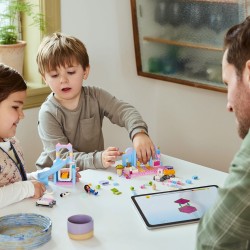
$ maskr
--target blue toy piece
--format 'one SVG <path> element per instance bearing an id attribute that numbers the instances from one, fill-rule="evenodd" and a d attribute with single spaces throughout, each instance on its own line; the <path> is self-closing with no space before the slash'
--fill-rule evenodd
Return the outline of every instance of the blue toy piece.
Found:
<path id="1" fill-rule="evenodd" d="M 135 166 L 137 165 L 137 161 L 136 152 L 133 148 L 129 147 L 131 148 L 127 148 L 125 151 L 125 154 L 122 155 L 122 164 L 123 166 L 127 166 L 127 165 L 129 162 L 131 166 Z"/>
<path id="2" fill-rule="evenodd" d="M 38 180 L 48 186 L 48 182 L 49 176 L 54 175 L 54 183 L 63 183 L 70 182 L 74 184 L 76 183 L 76 166 L 74 161 L 73 160 L 73 153 L 72 146 L 70 143 L 66 145 L 63 145 L 58 143 L 56 146 L 56 158 L 52 166 L 49 170 L 39 173 L 38 174 Z M 61 159 L 60 156 L 60 149 L 62 149 L 63 148 L 67 148 L 69 152 L 69 156 L 65 159 Z M 69 167 L 67 168 L 62 169 L 63 167 L 69 165 Z M 66 177 L 63 176 L 67 175 L 66 176 Z"/>
<path id="3" fill-rule="evenodd" d="M 62 168 L 70 162 L 70 159 L 65 160 L 59 159 L 57 159 L 49 170 L 42 172 L 38 173 L 38 181 L 39 181 L 45 184 L 46 185 L 48 185 L 48 180 L 49 176 L 50 176 L 56 173 Z"/>
<path id="4" fill-rule="evenodd" d="M 125 168 L 128 164 L 129 162 L 130 166 L 137 166 L 137 161 L 138 161 L 135 149 L 134 149 L 131 147 L 130 147 L 126 149 L 124 154 L 122 156 L 122 164 Z M 157 161 L 160 166 L 160 150 L 158 147 L 156 150 L 156 159 L 153 160 L 152 157 L 150 158 L 149 163 L 148 161 L 149 166 L 154 166 L 154 161 Z"/>
<path id="5" fill-rule="evenodd" d="M 192 181 L 189 179 L 188 178 L 185 182 L 188 184 L 192 184 Z"/>
<path id="6" fill-rule="evenodd" d="M 195 176 L 192 176 L 193 181 L 194 180 L 198 180 L 199 179 L 197 175 L 193 175 Z"/>

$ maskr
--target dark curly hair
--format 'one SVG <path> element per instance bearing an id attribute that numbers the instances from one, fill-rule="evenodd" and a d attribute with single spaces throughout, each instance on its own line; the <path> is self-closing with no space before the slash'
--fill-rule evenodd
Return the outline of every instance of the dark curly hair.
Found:
<path id="1" fill-rule="evenodd" d="M 20 91 L 24 91 L 28 88 L 27 87 L 26 83 L 23 78 L 17 71 L 10 67 L 6 65 L 2 64 L 0 64 L 0 102 L 1 102 L 8 98 L 9 95 L 16 92 Z"/>

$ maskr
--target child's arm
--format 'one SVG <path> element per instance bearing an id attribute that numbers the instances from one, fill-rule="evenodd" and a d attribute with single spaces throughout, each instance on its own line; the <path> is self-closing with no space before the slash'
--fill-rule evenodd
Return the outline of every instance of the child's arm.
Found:
<path id="1" fill-rule="evenodd" d="M 104 90 L 96 88 L 95 90 L 99 95 L 99 102 L 102 112 L 109 118 L 111 122 L 126 128 L 132 141 L 133 141 L 133 145 L 136 151 L 138 160 L 145 164 L 149 161 L 150 157 L 154 157 L 155 153 L 155 148 L 153 143 L 148 134 L 148 128 L 142 117 L 135 107 L 130 104 L 120 100 L 113 96 L 111 94 Z"/>
<path id="2" fill-rule="evenodd" d="M 0 208 L 2 208 L 13 203 L 18 202 L 26 198 L 31 197 L 38 198 L 42 195 L 44 194 L 45 188 L 42 183 L 37 183 L 39 182 L 34 183 L 31 181 L 19 181 L 21 182 L 16 182 L 12 184 L 10 184 L 6 186 L 0 187 Z"/>
<path id="3" fill-rule="evenodd" d="M 42 195 L 43 197 L 43 195 L 46 190 L 45 185 L 42 183 L 35 180 L 31 181 L 34 186 L 34 195 L 32 197 L 37 199 L 41 197 Z"/>

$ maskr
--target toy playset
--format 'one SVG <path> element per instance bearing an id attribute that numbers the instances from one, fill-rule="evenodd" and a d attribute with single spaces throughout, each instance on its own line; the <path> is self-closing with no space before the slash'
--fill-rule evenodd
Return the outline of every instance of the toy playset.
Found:
<path id="1" fill-rule="evenodd" d="M 156 150 L 156 154 L 154 159 L 150 158 L 150 160 L 147 164 L 143 164 L 139 162 L 137 158 L 135 149 L 134 149 L 130 147 L 126 149 L 124 154 L 122 156 L 122 165 L 118 165 L 116 168 L 119 176 L 123 175 L 127 178 L 152 174 L 156 173 L 158 168 L 161 164 L 160 159 L 160 150 L 158 147 Z"/>
<path id="2" fill-rule="evenodd" d="M 146 164 L 141 164 L 138 160 L 136 155 L 136 151 L 132 148 L 127 148 L 122 156 L 122 164 L 117 165 L 116 168 L 118 176 L 124 176 L 128 179 L 132 177 L 134 177 L 146 175 L 154 175 L 153 179 L 156 181 L 160 181 L 162 182 L 170 178 L 175 177 L 175 171 L 173 167 L 171 166 L 162 166 L 161 159 L 160 160 L 161 153 L 159 148 L 156 149 L 155 159 L 150 158 L 150 161 Z"/>
<path id="3" fill-rule="evenodd" d="M 71 185 L 76 183 L 76 167 L 75 163 L 73 159 L 73 153 L 72 146 L 70 143 L 66 145 L 63 145 L 59 143 L 56 146 L 56 158 L 52 166 L 49 170 L 38 173 L 38 180 L 48 186 L 48 182 L 49 176 L 53 175 L 53 180 L 55 184 L 60 185 Z M 61 159 L 60 156 L 60 150 L 65 148 L 69 150 L 69 156 L 65 159 Z"/>

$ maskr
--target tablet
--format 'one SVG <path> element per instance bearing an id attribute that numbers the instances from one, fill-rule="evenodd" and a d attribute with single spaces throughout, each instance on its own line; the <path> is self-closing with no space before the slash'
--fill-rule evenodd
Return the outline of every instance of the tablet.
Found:
<path id="1" fill-rule="evenodd" d="M 133 202 L 138 210 L 140 215 L 145 223 L 147 228 L 151 229 L 170 226 L 182 224 L 191 223 L 198 221 L 203 215 L 215 202 L 218 196 L 218 186 L 214 185 L 205 186 L 178 190 L 136 195 L 131 197 Z"/>

